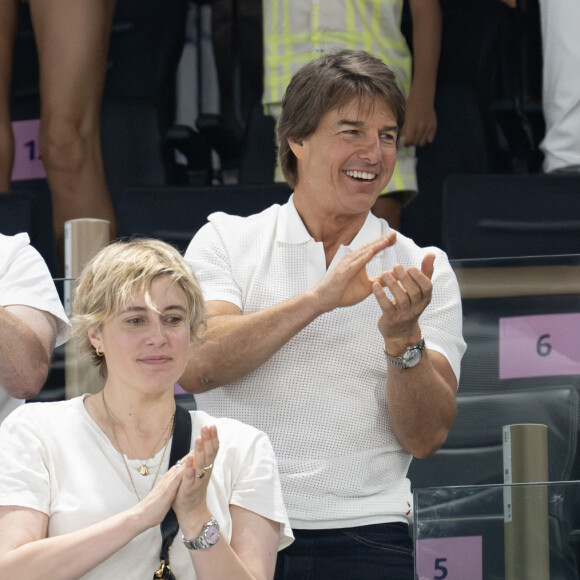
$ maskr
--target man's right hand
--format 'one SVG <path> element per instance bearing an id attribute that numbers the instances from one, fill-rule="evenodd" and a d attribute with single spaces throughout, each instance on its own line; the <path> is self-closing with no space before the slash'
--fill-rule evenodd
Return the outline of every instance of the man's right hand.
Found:
<path id="1" fill-rule="evenodd" d="M 378 239 L 363 246 L 357 250 L 349 253 L 342 258 L 335 268 L 328 273 L 312 290 L 320 307 L 321 313 L 328 312 L 337 308 L 351 306 L 359 303 L 371 294 L 373 282 L 380 281 L 380 276 L 373 280 L 367 276 L 366 266 L 376 254 L 395 244 L 396 240 L 396 232 L 392 231 Z"/>
<path id="2" fill-rule="evenodd" d="M 189 364 L 178 384 L 192 393 L 201 393 L 233 382 L 253 371 L 270 359 L 282 346 L 319 316 L 337 308 L 355 305 L 370 295 L 375 281 L 384 286 L 381 275 L 371 279 L 367 276 L 366 266 L 376 254 L 396 243 L 396 232 L 392 232 L 344 256 L 334 268 L 313 288 L 282 302 L 255 312 L 243 313 L 238 306 L 222 301 L 210 301 L 207 305 L 209 317 L 206 330 L 201 336 L 201 341 L 191 352 Z"/>

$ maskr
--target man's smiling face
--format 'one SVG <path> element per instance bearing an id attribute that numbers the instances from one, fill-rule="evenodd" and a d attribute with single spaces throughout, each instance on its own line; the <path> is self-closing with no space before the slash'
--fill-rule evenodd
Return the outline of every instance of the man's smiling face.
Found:
<path id="1" fill-rule="evenodd" d="M 367 213 L 392 177 L 396 161 L 398 132 L 396 120 L 389 107 L 381 101 L 375 103 L 361 102 L 357 97 L 341 108 L 330 111 L 323 116 L 315 132 L 301 143 L 290 142 L 291 147 L 298 159 L 298 182 L 296 188 L 304 189 L 310 201 L 329 211 L 350 214 Z"/>

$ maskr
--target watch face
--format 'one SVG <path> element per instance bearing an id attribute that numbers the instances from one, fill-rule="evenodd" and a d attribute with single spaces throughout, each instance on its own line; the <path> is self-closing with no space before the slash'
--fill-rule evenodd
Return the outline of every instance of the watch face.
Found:
<path id="1" fill-rule="evenodd" d="M 207 529 L 205 535 L 209 543 L 214 544 L 216 543 L 219 538 L 220 534 L 220 531 L 218 525 L 214 523 L 212 523 Z"/>
<path id="2" fill-rule="evenodd" d="M 416 365 L 422 357 L 422 353 L 421 349 L 417 348 L 412 348 L 404 354 L 405 364 L 406 368 L 410 368 Z"/>

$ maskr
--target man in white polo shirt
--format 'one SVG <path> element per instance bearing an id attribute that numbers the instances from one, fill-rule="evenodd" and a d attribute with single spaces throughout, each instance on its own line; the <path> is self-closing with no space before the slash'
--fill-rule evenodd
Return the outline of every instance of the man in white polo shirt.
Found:
<path id="1" fill-rule="evenodd" d="M 0 423 L 13 410 L 27 399 L 35 397 L 44 385 L 50 368 L 50 361 L 54 347 L 65 342 L 68 337 L 69 323 L 48 268 L 39 252 L 30 245 L 28 234 L 21 233 L 14 236 L 0 235 Z"/>
<path id="2" fill-rule="evenodd" d="M 435 452 L 444 441 L 455 417 L 460 360 L 464 350 L 460 296 L 457 283 L 444 252 L 435 248 L 422 249 L 369 211 L 393 173 L 406 102 L 390 69 L 378 59 L 363 51 L 342 51 L 321 57 L 296 73 L 286 92 L 278 131 L 281 166 L 294 191 L 288 203 L 247 218 L 215 213 L 193 239 L 186 254 L 204 290 L 209 317 L 199 348 L 192 349 L 189 365 L 179 384 L 195 394 L 199 407 L 218 416 L 231 416 L 267 431 L 277 453 L 286 505 L 296 537 L 295 545 L 279 553 L 276 579 L 413 578 L 412 541 L 407 528 L 412 499 L 406 474 L 412 456 L 425 457 Z"/>

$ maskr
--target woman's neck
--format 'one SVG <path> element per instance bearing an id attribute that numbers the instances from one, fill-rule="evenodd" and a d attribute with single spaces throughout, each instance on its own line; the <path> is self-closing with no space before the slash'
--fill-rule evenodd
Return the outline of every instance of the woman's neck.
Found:
<path id="1" fill-rule="evenodd" d="M 175 401 L 173 390 L 152 394 L 146 394 L 132 391 L 122 388 L 117 388 L 107 382 L 101 394 L 104 403 L 105 411 L 108 407 L 109 412 L 122 427 L 146 432 L 158 425 L 164 425 L 167 418 L 173 415 L 175 411 Z"/>
<path id="2" fill-rule="evenodd" d="M 154 456 L 164 447 L 171 436 L 175 409 L 175 400 L 172 392 L 157 396 L 129 396 L 124 392 L 120 393 L 106 385 L 102 392 L 85 400 L 85 405 L 89 413 L 116 448 L 130 459 L 136 459 L 147 460 Z"/>

